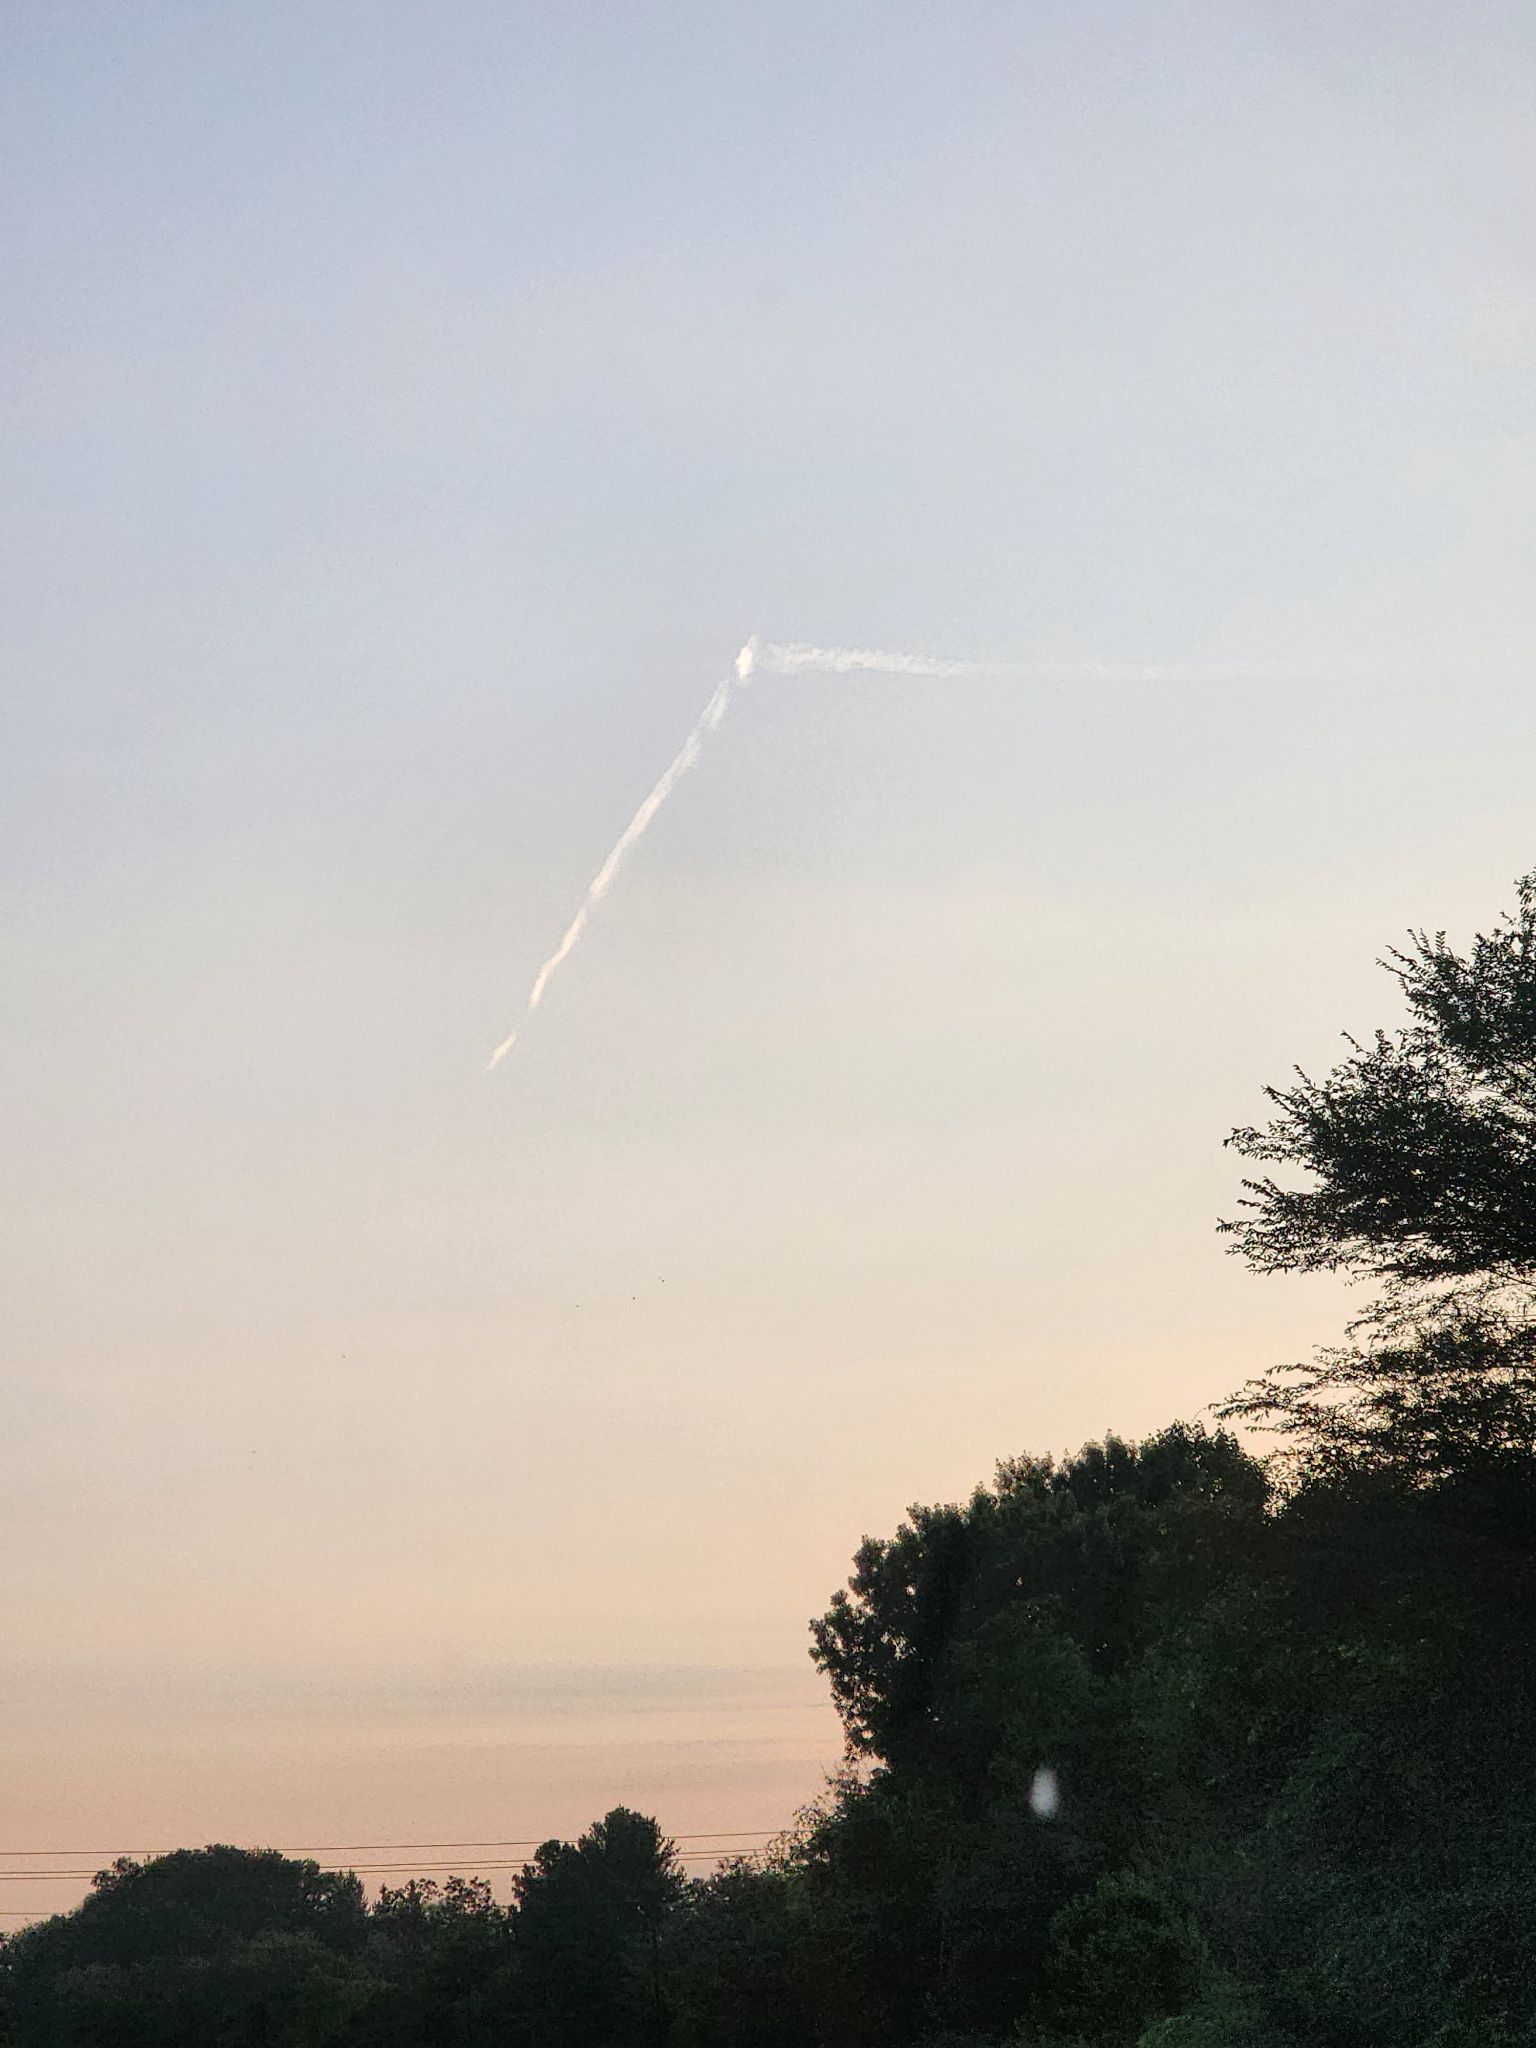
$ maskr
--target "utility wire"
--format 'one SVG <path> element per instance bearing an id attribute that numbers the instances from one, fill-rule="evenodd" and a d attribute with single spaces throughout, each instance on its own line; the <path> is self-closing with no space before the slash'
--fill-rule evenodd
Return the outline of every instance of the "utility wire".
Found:
<path id="1" fill-rule="evenodd" d="M 359 1844 L 302 1844 L 276 1848 L 279 1855 L 376 1853 L 390 1851 L 451 1851 L 489 1849 L 537 1849 L 550 1839 L 567 1840 L 563 1837 L 544 1836 L 536 1838 L 501 1840 L 427 1842 L 388 1841 Z M 141 1847 L 91 1848 L 0 1849 L 0 1859 L 21 1859 L 37 1857 L 104 1857 L 164 1855 L 173 1851 Z M 682 1842 L 700 1842 L 727 1839 L 771 1839 L 780 1830 L 742 1830 L 734 1829 L 675 1835 L 666 1839 Z"/>
<path id="2" fill-rule="evenodd" d="M 674 1852 L 678 1863 L 720 1863 L 757 1852 L 734 1843 L 775 1839 L 776 1831 L 738 1831 L 731 1835 L 690 1835 L 671 1838 L 684 1841 L 721 1840 L 726 1846 L 708 1849 L 685 1849 Z M 458 1864 L 412 1862 L 395 1864 L 321 1866 L 329 1872 L 368 1876 L 462 1875 Z M 97 1868 L 62 1870 L 0 1870 L 0 1881 L 56 1882 L 70 1884 L 88 1882 L 98 1874 Z M 468 1873 L 473 1877 L 496 1876 L 522 1871 L 526 1863 L 518 1860 L 499 1860 L 481 1864 Z M 131 1853 L 122 1851 L 81 1852 L 28 1850 L 0 1851 L 0 1855 L 27 1856 L 73 1853 L 116 1855 Z M 428 1848 L 537 1847 L 543 1843 L 420 1845 Z M 0 1909 L 0 1918 L 38 1922 L 39 1912 L 26 1909 Z M 406 1848 L 418 1845 L 388 1844 L 377 1848 Z M 139 1851 L 140 1855 L 154 1855 L 153 1851 Z"/>
<path id="3" fill-rule="evenodd" d="M 459 1874 L 466 1868 L 463 1858 L 450 1862 L 417 1859 L 374 1863 L 333 1863 L 319 1865 L 328 1874 L 385 1875 Z M 715 1847 L 676 1849 L 672 1856 L 678 1863 L 715 1863 L 757 1853 L 758 1845 L 775 1837 L 766 1830 L 747 1836 L 719 1839 Z M 0 1869 L 0 1882 L 84 1882 L 100 1874 L 99 1864 L 76 1867 L 17 1869 Z M 526 1867 L 527 1858 L 474 1859 L 471 1875 L 514 1873 Z M 462 1845 L 472 1851 L 476 1845 Z"/>
<path id="4" fill-rule="evenodd" d="M 414 1861 L 399 1863 L 341 1865 L 321 1865 L 320 1869 L 328 1874 L 382 1875 L 405 1874 L 463 1874 L 467 1869 L 462 1861 L 427 1863 Z M 79 1882 L 92 1880 L 98 1873 L 95 1868 L 84 1867 L 75 1869 L 31 1870 L 0 1870 L 0 1882 Z M 725 1848 L 717 1851 L 681 1851 L 674 1860 L 681 1862 L 713 1862 L 732 1859 L 749 1851 Z M 467 1871 L 471 1876 L 521 1871 L 526 1865 L 523 1860 L 480 1861 Z"/>

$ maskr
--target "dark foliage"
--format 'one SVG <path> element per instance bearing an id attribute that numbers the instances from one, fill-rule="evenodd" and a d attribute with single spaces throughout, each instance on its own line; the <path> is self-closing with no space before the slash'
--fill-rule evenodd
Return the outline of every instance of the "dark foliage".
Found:
<path id="1" fill-rule="evenodd" d="M 17 2040 L 67 2048 L 121 2043 L 126 2048 L 199 2040 L 280 2044 L 340 2041 L 366 2001 L 369 1985 L 361 1957 L 368 1926 L 360 1882 L 278 1854 L 215 1846 L 199 1851 L 181 1851 L 142 1864 L 123 1859 L 96 1877 L 91 1895 L 78 1912 L 46 1922 L 8 1943 L 6 1979 Z"/>
<path id="2" fill-rule="evenodd" d="M 1228 1436 L 1178 1426 L 1138 1446 L 1109 1441 L 1066 1461 L 1016 1460 L 963 1507 L 917 1510 L 891 1539 L 862 1547 L 852 1582 L 816 1627 L 816 1650 L 846 1717 L 851 1764 L 775 1855 L 687 1884 L 654 1823 L 620 1808 L 576 1842 L 544 1845 L 502 1909 L 478 1881 L 404 1885 L 365 1910 L 355 1882 L 271 1855 L 198 1851 L 106 1872 L 83 1909 L 15 1936 L 4 1951 L 8 2010 L 18 2048 L 256 2048 L 1025 2048 L 1457 2048 L 1536 2043 L 1536 1936 L 1526 1876 L 1536 1859 L 1536 1535 L 1477 1474 L 1405 1475 L 1343 1454 L 1274 1498 L 1258 1465 Z M 1536 1497 L 1536 1461 L 1501 1467 L 1507 1486 Z"/>
<path id="3" fill-rule="evenodd" d="M 672 1849 L 652 1819 L 619 1807 L 573 1844 L 548 1841 L 515 1881 L 516 1942 L 531 2041 L 567 2048 L 606 2048 L 616 2040 L 646 2048 L 665 2042 L 669 2025 L 660 1958 L 665 1922 L 683 1897 L 684 1883 Z"/>
<path id="4" fill-rule="evenodd" d="M 1292 1478 L 1363 1469 L 1394 1474 L 1406 1483 L 1479 1490 L 1511 1526 L 1536 1521 L 1527 1482 L 1536 1442 L 1536 874 L 1518 884 L 1518 911 L 1459 955 L 1444 938 L 1421 933 L 1388 961 L 1407 998 L 1412 1023 L 1393 1037 L 1380 1033 L 1325 1081 L 1268 1093 L 1282 1112 L 1266 1130 L 1238 1130 L 1231 1140 L 1249 1157 L 1290 1167 L 1311 1178 L 1300 1188 L 1283 1188 L 1271 1178 L 1247 1182 L 1247 1218 L 1222 1226 L 1259 1271 L 1338 1269 L 1383 1281 L 1383 1294 L 1352 1323 L 1348 1342 L 1320 1350 L 1310 1362 L 1272 1367 L 1227 1401 L 1220 1413 L 1276 1432 Z"/>
<path id="5" fill-rule="evenodd" d="M 1239 1128 L 1229 1140 L 1249 1160 L 1301 1169 L 1311 1185 L 1288 1189 L 1269 1176 L 1246 1182 L 1245 1217 L 1223 1225 L 1248 1263 L 1263 1271 L 1339 1269 L 1410 1283 L 1496 1274 L 1536 1278 L 1536 873 L 1518 884 L 1518 910 L 1459 956 L 1442 934 L 1417 933 L 1385 962 L 1401 986 L 1412 1021 L 1394 1034 L 1379 1032 L 1320 1083 L 1299 1071 L 1295 1087 L 1266 1091 L 1279 1112 L 1266 1128 Z"/>

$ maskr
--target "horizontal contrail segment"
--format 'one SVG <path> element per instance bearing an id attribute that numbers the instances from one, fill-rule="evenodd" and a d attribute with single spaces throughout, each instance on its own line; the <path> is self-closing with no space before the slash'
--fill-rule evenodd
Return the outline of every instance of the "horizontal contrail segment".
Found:
<path id="1" fill-rule="evenodd" d="M 989 672 L 992 664 L 873 649 L 833 647 L 825 648 L 803 643 L 759 645 L 750 641 L 744 653 L 750 654 L 749 670 L 762 670 L 784 675 L 809 672 L 843 674 L 862 671 L 936 678 Z"/>
<path id="2" fill-rule="evenodd" d="M 744 682 L 753 665 L 751 653 L 745 648 L 737 666 L 737 674 L 719 684 L 679 751 L 631 819 L 589 887 L 562 940 L 537 973 L 519 1024 L 492 1052 L 487 1067 L 493 1071 L 514 1046 L 522 1029 L 537 1009 L 554 974 L 578 945 L 593 910 L 607 894 L 629 855 L 683 777 L 696 762 L 708 736 L 720 725 L 739 680 Z"/>
<path id="3" fill-rule="evenodd" d="M 932 678 L 995 677 L 1040 682 L 1086 682 L 1147 684 L 1279 680 L 1321 682 L 1366 681 L 1401 669 L 1401 664 L 1325 664 L 1279 660 L 1258 662 L 1152 663 L 1085 661 L 990 661 L 951 658 L 880 649 L 817 646 L 809 643 L 759 643 L 753 640 L 742 650 L 740 674 L 769 673 L 786 676 L 821 674 L 844 675 L 860 672 Z"/>

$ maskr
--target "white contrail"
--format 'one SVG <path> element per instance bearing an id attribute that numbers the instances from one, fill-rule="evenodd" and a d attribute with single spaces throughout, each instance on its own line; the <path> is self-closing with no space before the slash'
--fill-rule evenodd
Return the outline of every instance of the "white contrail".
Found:
<path id="1" fill-rule="evenodd" d="M 834 647 L 828 648 L 802 643 L 758 645 L 754 640 L 742 651 L 756 668 L 782 674 L 813 672 L 841 674 L 864 671 L 931 677 L 949 677 L 993 671 L 993 664 L 874 649 Z"/>
<path id="2" fill-rule="evenodd" d="M 533 983 L 520 1024 L 492 1051 L 487 1068 L 492 1071 L 513 1048 L 522 1029 L 538 1007 L 553 976 L 579 943 L 593 908 L 604 898 L 631 852 L 680 781 L 697 760 L 707 737 L 720 725 L 736 687 L 745 682 L 753 669 L 755 650 L 750 642 L 738 656 L 735 674 L 719 684 L 670 765 L 641 804 L 596 875 L 558 946 L 540 969 Z"/>
<path id="3" fill-rule="evenodd" d="M 823 647 L 807 643 L 759 643 L 753 640 L 742 651 L 750 669 L 782 675 L 873 673 L 934 678 L 992 676 L 1044 682 L 1168 683 L 1256 680 L 1327 681 L 1361 681 L 1400 671 L 1402 664 L 1322 664 L 1290 661 L 1186 663 L 1121 663 L 1094 661 L 986 661 L 854 647 Z"/>
<path id="4" fill-rule="evenodd" d="M 594 908 L 606 895 L 631 852 L 680 781 L 697 760 L 707 738 L 719 726 L 734 694 L 759 673 L 782 675 L 874 673 L 933 678 L 993 675 L 1047 682 L 1097 681 L 1146 683 L 1281 678 L 1312 681 L 1364 680 L 1361 670 L 1279 662 L 1216 664 L 1121 664 L 1097 662 L 1025 663 L 954 659 L 897 651 L 847 647 L 822 647 L 806 643 L 760 643 L 754 635 L 739 651 L 732 675 L 720 683 L 678 753 L 630 821 L 588 889 L 563 938 L 535 977 L 520 1023 L 492 1052 L 488 1067 L 493 1070 L 509 1052 L 540 1003 L 553 976 L 579 943 Z"/>

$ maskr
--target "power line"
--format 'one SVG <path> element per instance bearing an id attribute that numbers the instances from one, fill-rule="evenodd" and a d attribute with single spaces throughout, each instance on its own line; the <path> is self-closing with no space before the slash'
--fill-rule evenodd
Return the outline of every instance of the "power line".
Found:
<path id="1" fill-rule="evenodd" d="M 719 1863 L 756 1852 L 732 1845 L 740 1842 L 773 1840 L 780 1831 L 745 1831 L 673 1837 L 674 1841 L 722 1841 L 725 1847 L 675 1850 L 673 1859 L 680 1863 Z M 321 1866 L 329 1871 L 364 1876 L 459 1875 L 460 1866 L 453 1864 L 411 1862 L 353 1866 L 339 1865 Z M 88 1882 L 98 1874 L 95 1868 L 60 1870 L 0 1870 L 0 1881 L 54 1882 L 68 1884 Z M 520 1872 L 527 1865 L 520 1860 L 497 1860 L 480 1865 L 468 1874 L 477 1877 Z M 376 1848 L 539 1847 L 543 1843 L 413 1845 L 409 1844 L 380 1844 Z M 0 1856 L 41 1856 L 67 1854 L 122 1855 L 129 1851 L 0 1851 Z M 0 1909 L 0 1918 L 36 1922 L 40 1913 L 26 1909 Z M 143 1856 L 171 1852 L 139 1851 Z"/>
<path id="2" fill-rule="evenodd" d="M 358 1844 L 306 1844 L 277 1847 L 276 1853 L 287 1855 L 325 1855 L 398 1851 L 438 1852 L 489 1849 L 537 1849 L 549 1841 L 574 1839 L 548 1835 L 536 1838 L 479 1841 L 403 1842 L 395 1841 Z M 157 1856 L 175 1852 L 141 1846 L 134 1848 L 62 1848 L 22 1849 L 0 1848 L 0 1859 L 24 1859 L 36 1857 L 88 1857 Z M 675 1835 L 664 1839 L 680 1842 L 697 1842 L 745 1839 L 771 1839 L 782 1830 L 748 1830 L 732 1829 Z"/>
<path id="3" fill-rule="evenodd" d="M 395 1863 L 319 1866 L 328 1874 L 352 1874 L 361 1876 L 415 1874 L 464 1874 L 465 1866 L 461 1863 L 429 1863 L 413 1862 Z M 93 1868 L 83 1867 L 74 1869 L 30 1870 L 0 1870 L 0 1882 L 88 1882 L 99 1873 Z M 675 1859 L 679 1862 L 718 1862 L 751 1852 L 726 1848 L 721 1850 L 679 1852 Z M 520 1871 L 527 1866 L 520 1860 L 497 1860 L 478 1863 L 469 1870 L 470 1875 L 502 1874 Z"/>
<path id="4" fill-rule="evenodd" d="M 729 1836 L 683 1836 L 673 1840 L 711 1842 L 715 1846 L 675 1849 L 672 1856 L 677 1863 L 716 1863 L 758 1853 L 757 1845 L 775 1839 L 774 1831 L 745 1831 Z M 367 1876 L 460 1874 L 465 1868 L 462 1858 L 453 1862 L 413 1859 L 363 1864 L 324 1864 L 319 1867 L 328 1873 Z M 95 1863 L 77 1867 L 18 1869 L 0 1869 L 0 1882 L 89 1882 L 101 1872 Z M 488 1860 L 476 1860 L 469 1874 L 482 1876 L 515 1873 L 527 1867 L 527 1858 L 498 1856 Z M 376 1850 L 422 1848 L 437 1852 L 494 1848 L 539 1847 L 543 1844 L 386 1844 L 374 1845 Z M 1 1852 L 24 1856 L 66 1855 L 68 1851 Z M 137 1852 L 147 1857 L 171 1852 Z M 129 1854 L 120 1852 L 72 1852 L 76 1853 Z"/>

